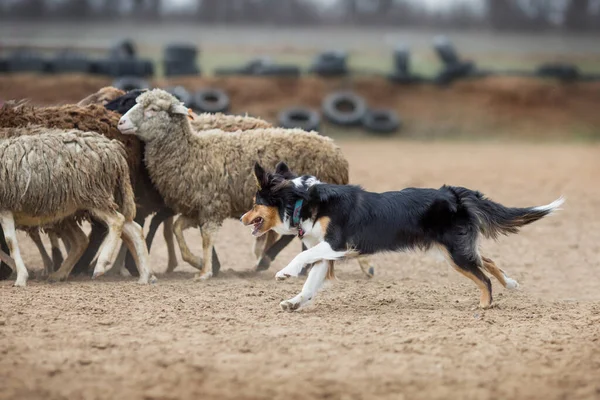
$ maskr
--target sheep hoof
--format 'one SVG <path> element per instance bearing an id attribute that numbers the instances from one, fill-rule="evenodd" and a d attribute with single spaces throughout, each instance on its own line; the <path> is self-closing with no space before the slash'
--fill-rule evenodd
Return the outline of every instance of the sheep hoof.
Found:
<path id="1" fill-rule="evenodd" d="M 95 270 L 92 276 L 92 279 L 96 279 L 96 278 L 101 276 L 104 275 L 105 271 L 97 271 Z"/>
<path id="2" fill-rule="evenodd" d="M 13 287 L 26 287 L 26 280 L 21 280 L 21 281 L 17 279 L 13 285 Z"/>
<path id="3" fill-rule="evenodd" d="M 55 272 L 53 273 L 52 273 L 48 276 L 47 281 L 50 283 L 54 283 L 67 280 L 66 279 L 66 276 L 62 275 L 64 274 L 59 274 Z"/>
<path id="4" fill-rule="evenodd" d="M 204 281 L 210 279 L 212 276 L 212 271 L 208 271 L 207 273 L 201 274 L 199 273 L 195 275 L 194 280 L 195 281 Z"/>

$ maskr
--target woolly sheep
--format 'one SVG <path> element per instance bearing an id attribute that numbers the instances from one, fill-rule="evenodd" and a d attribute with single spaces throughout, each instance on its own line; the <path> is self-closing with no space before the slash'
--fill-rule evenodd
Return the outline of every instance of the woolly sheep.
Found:
<path id="1" fill-rule="evenodd" d="M 61 106 L 37 108 L 20 102 L 13 104 L 5 104 L 0 111 L 0 128 L 15 128 L 36 125 L 52 128 L 63 129 L 76 129 L 96 132 L 110 139 L 118 139 L 125 147 L 132 185 L 136 190 L 136 199 L 141 199 L 142 207 L 141 213 L 147 215 L 153 211 L 146 212 L 143 206 L 154 197 L 148 191 L 155 191 L 155 197 L 161 198 L 154 189 L 144 190 L 143 183 L 137 184 L 144 178 L 140 178 L 141 152 L 140 141 L 133 137 L 122 135 L 116 127 L 121 116 L 108 110 L 102 106 L 93 104 L 85 107 L 70 104 Z M 96 255 L 107 230 L 98 222 L 92 220 L 92 231 L 90 235 L 90 243 L 75 268 L 76 272 L 82 272 L 87 269 L 92 259 Z M 62 262 L 62 256 L 56 238 L 49 231 L 52 247 L 53 263 L 49 258 L 38 235 L 34 230 L 29 230 L 30 235 L 40 252 L 43 260 L 46 271 L 51 270 Z M 29 135 L 30 130 L 7 130 L 3 135 L 12 135 L 21 132 Z M 117 89 L 107 90 L 98 92 L 114 94 L 124 93 Z M 145 183 L 150 182 L 147 177 Z"/>
<path id="2" fill-rule="evenodd" d="M 222 130 L 213 130 L 195 134 L 189 121 L 188 109 L 172 95 L 160 89 L 155 89 L 144 93 L 137 98 L 137 104 L 120 119 L 119 128 L 124 134 L 134 134 L 145 142 L 145 163 L 151 178 L 168 205 L 181 215 L 174 224 L 174 231 L 184 260 L 200 270 L 196 279 L 207 279 L 212 275 L 211 264 L 214 234 L 226 218 L 238 218 L 251 207 L 257 183 L 252 175 L 252 167 L 256 161 L 273 168 L 280 159 L 287 161 L 292 169 L 317 176 L 324 181 L 335 183 L 348 183 L 348 162 L 331 139 L 297 129 L 288 130 L 275 128 L 223 134 Z M 183 237 L 183 230 L 195 226 L 200 226 L 203 244 L 203 261 L 191 253 Z"/>
<path id="3" fill-rule="evenodd" d="M 119 237 L 125 241 L 137 258 L 140 275 L 140 283 L 148 283 L 150 276 L 147 251 L 143 241 L 143 234 L 140 226 L 133 222 L 135 206 L 124 149 L 120 143 L 91 132 L 49 129 L 44 127 L 31 126 L 26 128 L 0 128 L 0 135 L 11 138 L 0 141 L 0 157 L 3 161 L 3 167 L 0 172 L 0 224 L 3 228 L 7 244 L 16 265 L 17 275 L 15 286 L 25 286 L 28 274 L 20 254 L 15 228 L 56 226 L 61 223 L 68 224 L 67 234 L 71 245 L 75 247 L 56 274 L 65 280 L 76 260 L 85 248 L 86 240 L 85 235 L 71 217 L 86 218 L 90 215 L 104 222 L 108 228 L 108 235 L 101 249 L 94 273 L 94 277 L 102 275 L 108 267 Z"/>

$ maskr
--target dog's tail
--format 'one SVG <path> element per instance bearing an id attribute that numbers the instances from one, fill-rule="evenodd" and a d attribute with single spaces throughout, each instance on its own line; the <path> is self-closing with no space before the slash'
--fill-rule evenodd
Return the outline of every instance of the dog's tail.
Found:
<path id="1" fill-rule="evenodd" d="M 514 208 L 506 207 L 500 204 L 487 199 L 482 193 L 461 187 L 446 186 L 446 188 L 453 192 L 457 199 L 459 204 L 459 208 L 463 207 L 466 211 L 477 223 L 481 233 L 486 237 L 495 239 L 501 234 L 507 235 L 511 233 L 517 233 L 520 227 L 534 222 L 558 210 L 565 200 L 562 196 L 556 200 L 549 204 L 541 206 L 522 208 Z"/>

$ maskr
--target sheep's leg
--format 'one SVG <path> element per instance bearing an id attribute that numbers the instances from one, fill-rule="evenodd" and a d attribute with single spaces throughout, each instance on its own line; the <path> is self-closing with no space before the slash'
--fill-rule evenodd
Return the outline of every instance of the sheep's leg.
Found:
<path id="1" fill-rule="evenodd" d="M 58 236 L 55 232 L 48 232 L 49 240 L 50 238 L 51 247 L 52 261 L 54 265 L 54 268 L 58 268 L 64 261 L 62 253 L 60 247 Z M 71 252 L 69 248 L 67 248 L 67 244 L 65 242 L 65 246 L 67 253 Z"/>
<path id="2" fill-rule="evenodd" d="M 168 252 L 168 262 L 167 273 L 171 272 L 177 267 L 178 263 L 176 254 L 175 249 L 173 229 L 174 218 L 171 216 L 164 221 L 163 228 L 163 233 L 164 239 L 166 243 Z M 218 274 L 218 268 L 217 271 Z"/>
<path id="3" fill-rule="evenodd" d="M 2 227 L 10 254 L 15 261 L 17 273 L 17 278 L 13 286 L 18 286 L 22 287 L 26 286 L 26 282 L 28 277 L 28 273 L 21 256 L 18 244 L 13 214 L 9 211 L 2 211 L 0 214 L 0 224 Z"/>
<path id="4" fill-rule="evenodd" d="M 9 251 L 4 235 L 3 231 L 0 227 L 0 258 L 2 261 L 0 264 L 0 280 L 4 280 L 9 279 L 13 271 L 17 269 L 13 259 L 8 255 Z"/>
<path id="5" fill-rule="evenodd" d="M 64 225 L 61 231 L 61 237 L 66 246 L 67 242 L 70 249 L 67 254 L 67 257 L 58 270 L 54 272 L 48 277 L 48 281 L 51 282 L 65 281 L 69 276 L 73 268 L 85 251 L 88 245 L 88 238 L 80 227 L 75 223 L 71 223 L 68 225 Z"/>
<path id="6" fill-rule="evenodd" d="M 128 246 L 123 242 L 119 249 L 117 256 L 111 267 L 110 271 L 107 271 L 106 275 L 119 275 L 124 268 L 125 268 L 125 264 L 126 256 L 128 253 Z"/>
<path id="7" fill-rule="evenodd" d="M 173 236 L 173 218 L 175 214 L 170 208 L 164 207 L 157 212 L 152 218 L 146 239 L 146 244 L 149 252 L 150 251 L 154 237 L 161 223 L 163 223 L 163 235 L 167 245 L 168 255 L 168 260 L 167 273 L 171 272 L 177 267 L 177 258 L 175 250 L 175 246 Z"/>
<path id="8" fill-rule="evenodd" d="M 84 253 L 75 266 L 71 274 L 78 274 L 87 273 L 93 260 L 96 256 L 105 236 L 106 236 L 107 230 L 103 224 L 97 221 L 91 221 L 91 231 L 88 237 L 89 243 Z"/>
<path id="9" fill-rule="evenodd" d="M 134 254 L 127 250 L 125 258 L 125 267 L 129 272 L 133 276 L 139 276 L 137 265 L 133 255 Z M 136 216 L 134 220 L 139 226 L 143 226 L 146 219 L 149 214 L 144 208 L 140 207 L 137 211 Z M 126 245 L 125 243 L 121 246 L 125 247 Z"/>
<path id="10" fill-rule="evenodd" d="M 103 275 L 111 265 L 111 258 L 116 249 L 123 227 L 125 220 L 123 215 L 117 212 L 111 213 L 99 210 L 91 210 L 92 214 L 97 218 L 105 223 L 108 229 L 108 233 L 101 247 L 100 254 L 93 273 L 93 278 Z"/>
<path id="11" fill-rule="evenodd" d="M 266 248 L 266 250 L 262 256 L 258 261 L 256 270 L 259 271 L 267 270 L 270 266 L 271 263 L 275 258 L 295 237 L 294 235 L 282 235 L 278 240 L 269 247 Z"/>
<path id="12" fill-rule="evenodd" d="M 192 254 L 184 239 L 183 231 L 191 227 L 195 227 L 197 225 L 194 221 L 183 216 L 180 216 L 175 222 L 173 228 L 173 232 L 177 240 L 183 260 L 190 264 L 195 268 L 201 270 L 203 269 L 203 262 L 199 257 Z"/>
<path id="13" fill-rule="evenodd" d="M 199 273 L 195 276 L 194 280 L 204 280 L 208 279 L 213 276 L 212 265 L 212 258 L 214 242 L 214 234 L 217 232 L 218 228 L 215 224 L 209 223 L 201 226 L 201 231 L 203 247 L 203 266 Z"/>
<path id="14" fill-rule="evenodd" d="M 41 256 L 44 266 L 43 276 L 47 276 L 54 271 L 54 266 L 53 261 L 50 257 L 46 250 L 39 234 L 39 228 L 33 228 L 28 232 L 30 237 L 36 246 Z"/>
<path id="15" fill-rule="evenodd" d="M 123 225 L 122 237 L 124 242 L 127 246 L 134 259 L 138 269 L 140 277 L 138 283 L 142 284 L 146 284 L 150 282 L 155 283 L 156 279 L 152 273 L 150 267 L 148 250 L 144 240 L 143 231 L 140 225 L 133 221 L 127 222 Z"/>

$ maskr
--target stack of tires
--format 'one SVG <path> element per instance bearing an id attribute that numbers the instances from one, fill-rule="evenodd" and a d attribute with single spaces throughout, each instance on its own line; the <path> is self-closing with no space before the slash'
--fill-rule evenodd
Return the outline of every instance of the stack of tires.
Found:
<path id="1" fill-rule="evenodd" d="M 92 68 L 92 63 L 85 54 L 84 54 L 70 50 L 65 50 L 58 53 L 53 59 L 48 62 L 48 72 L 57 73 L 90 73 Z"/>
<path id="2" fill-rule="evenodd" d="M 309 69 L 309 72 L 325 77 L 342 76 L 347 75 L 349 71 L 347 65 L 347 55 L 345 52 L 337 51 L 328 51 L 320 54 L 314 59 Z"/>
<path id="3" fill-rule="evenodd" d="M 163 61 L 164 73 L 167 77 L 173 76 L 192 75 L 199 75 L 201 72 L 197 64 L 197 58 L 198 52 L 195 46 L 186 44 L 170 44 L 165 48 Z"/>
<path id="4" fill-rule="evenodd" d="M 322 107 L 323 113 L 328 120 L 333 124 L 343 126 L 361 126 L 370 132 L 380 134 L 390 134 L 397 131 L 400 127 L 401 123 L 399 118 L 393 110 L 383 109 L 370 109 L 364 99 L 353 92 L 345 91 L 339 91 L 329 95 L 323 100 Z"/>
<path id="5" fill-rule="evenodd" d="M 138 58 L 136 54 L 136 50 L 134 44 L 128 40 L 123 40 L 112 47 L 107 58 L 98 60 L 93 64 L 92 71 L 97 74 L 115 77 L 135 77 L 140 78 L 153 76 L 154 72 L 154 65 L 150 60 Z"/>
<path id="6" fill-rule="evenodd" d="M 439 36 L 434 39 L 434 47 L 443 64 L 443 70 L 436 76 L 435 82 L 441 85 L 446 85 L 458 79 L 473 75 L 476 71 L 474 63 L 467 61 L 461 61 L 456 50 L 451 42 L 445 36 Z"/>
<path id="7" fill-rule="evenodd" d="M 425 80 L 420 76 L 412 74 L 410 70 L 409 59 L 410 56 L 407 48 L 403 46 L 400 46 L 395 49 L 393 56 L 394 60 L 394 70 L 388 77 L 389 80 L 395 83 L 406 84 L 417 83 Z"/>
<path id="8" fill-rule="evenodd" d="M 215 71 L 215 75 L 221 76 L 234 75 L 260 76 L 280 76 L 295 77 L 299 76 L 301 72 L 299 68 L 293 65 L 276 64 L 269 57 L 261 57 L 249 60 L 246 64 L 239 67 L 227 67 L 217 68 Z"/>
<path id="9" fill-rule="evenodd" d="M 27 49 L 20 49 L 13 51 L 5 61 L 5 67 L 7 72 L 47 72 L 48 64 L 45 58 L 37 52 Z"/>

